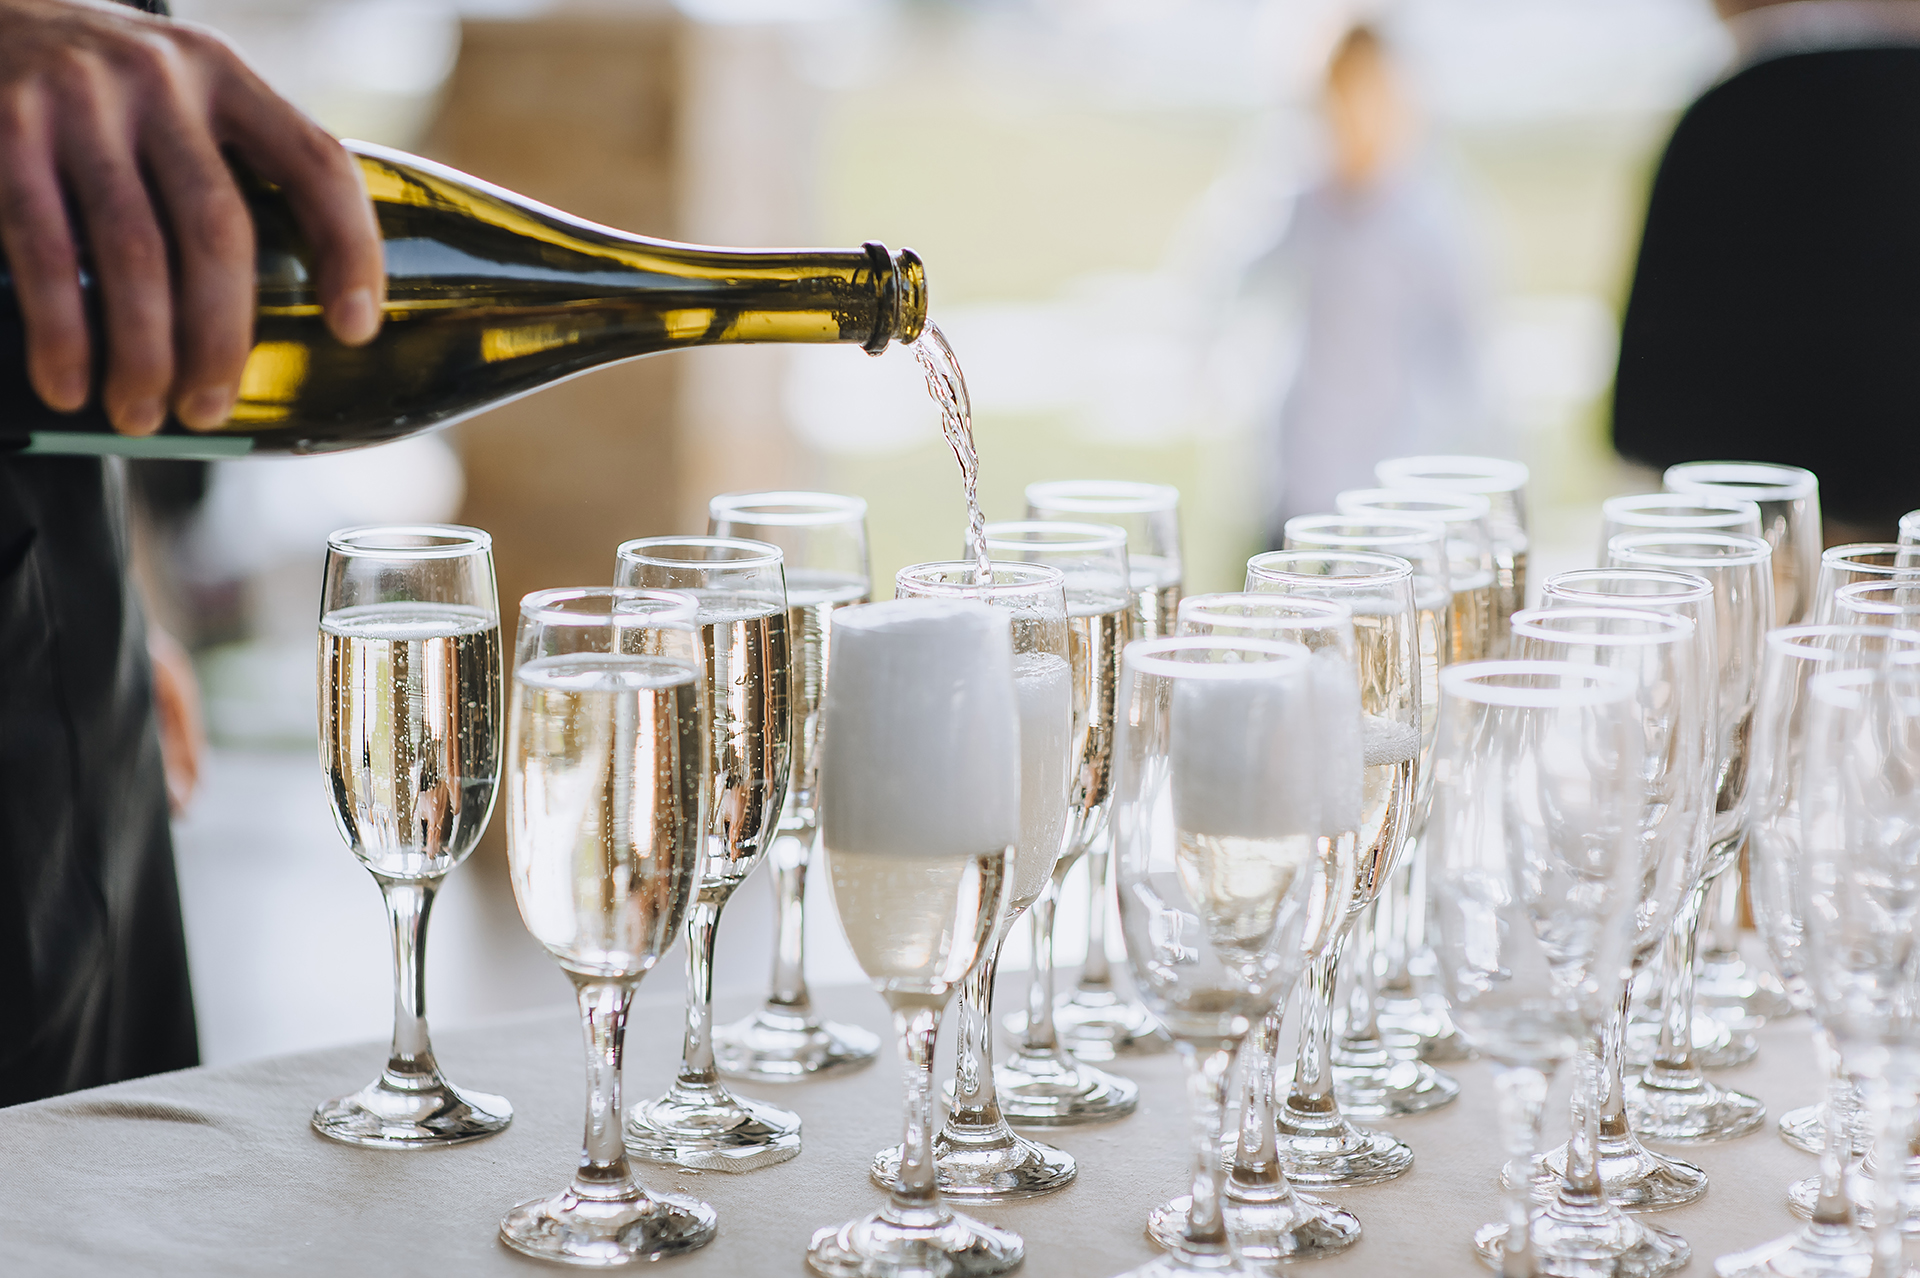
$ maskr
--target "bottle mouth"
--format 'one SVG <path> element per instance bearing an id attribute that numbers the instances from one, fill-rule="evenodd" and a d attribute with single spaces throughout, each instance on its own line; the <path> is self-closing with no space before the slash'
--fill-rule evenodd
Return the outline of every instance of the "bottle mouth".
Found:
<path id="1" fill-rule="evenodd" d="M 927 318 L 928 296 L 924 262 L 911 248 L 903 248 L 894 258 L 894 285 L 895 303 L 893 333 L 894 339 L 906 345 L 917 341 L 925 328 Z"/>

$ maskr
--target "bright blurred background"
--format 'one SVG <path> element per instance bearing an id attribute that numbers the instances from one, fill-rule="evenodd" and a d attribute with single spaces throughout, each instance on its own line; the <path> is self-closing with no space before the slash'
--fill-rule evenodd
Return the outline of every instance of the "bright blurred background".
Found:
<path id="1" fill-rule="evenodd" d="M 1144 478 L 1181 488 L 1189 592 L 1239 588 L 1245 556 L 1265 546 L 1278 408 L 1294 373 L 1304 320 L 1297 297 L 1243 286 L 1242 269 L 1285 230 L 1293 202 L 1331 163 L 1321 100 L 1329 55 L 1356 19 L 1378 27 L 1411 106 L 1420 173 L 1447 210 L 1464 317 L 1461 372 L 1472 437 L 1532 466 L 1533 579 L 1591 559 L 1601 498 L 1658 484 L 1615 461 L 1604 429 L 1618 327 L 1651 167 L 1678 111 L 1724 67 L 1732 47 L 1704 0 L 1175 0 L 608 0 L 568 5 L 496 0 L 175 0 L 178 13 L 223 29 L 269 80 L 337 132 L 427 153 L 581 214 L 643 232 L 709 243 L 913 246 L 927 261 L 934 315 L 960 356 L 972 395 L 987 517 L 1018 517 L 1026 483 L 1049 478 Z M 506 605 L 532 587 L 606 580 L 621 537 L 703 528 L 706 497 L 732 488 L 819 487 L 867 498 L 878 595 L 900 565 L 957 554 L 965 515 L 957 473 L 909 354 L 765 349 L 696 352 L 594 375 L 431 439 L 330 459 L 224 464 L 152 522 L 158 613 L 196 652 L 216 748 L 203 791 L 177 833 L 205 1055 L 216 1063 L 387 1031 L 387 943 L 374 889 L 334 834 L 313 754 L 312 636 L 323 535 L 351 522 L 459 518 L 494 531 Z M 567 999 L 565 981 L 520 929 L 496 846 L 454 875 L 438 913 L 429 965 L 436 1021 L 450 1023 Z M 766 981 L 769 903 L 760 883 L 731 905 L 721 931 L 720 986 L 747 999 Z M 814 911 L 815 981 L 857 979 L 826 907 Z M 1084 941 L 1083 909 L 1063 910 L 1063 961 Z M 653 994 L 679 984 L 677 955 L 649 980 Z"/>

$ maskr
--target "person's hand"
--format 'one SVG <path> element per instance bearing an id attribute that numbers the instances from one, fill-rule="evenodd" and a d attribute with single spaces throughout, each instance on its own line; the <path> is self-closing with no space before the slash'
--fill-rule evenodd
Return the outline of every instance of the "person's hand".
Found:
<path id="1" fill-rule="evenodd" d="M 153 695 L 170 811 L 175 817 L 183 814 L 198 784 L 206 741 L 198 683 L 190 655 L 170 634 L 149 622 L 148 647 L 153 673 Z"/>
<path id="2" fill-rule="evenodd" d="M 29 373 L 36 393 L 56 411 L 77 411 L 89 398 L 94 360 L 105 359 L 102 403 L 116 430 L 143 435 L 160 428 L 169 406 L 189 428 L 212 429 L 229 418 L 251 342 L 255 273 L 253 226 L 222 150 L 283 189 L 316 256 L 316 289 L 334 336 L 352 346 L 370 341 L 380 326 L 384 281 L 381 242 L 356 163 L 331 136 L 268 88 L 217 34 L 96 0 L 0 0 L 0 243 L 26 325 Z M 101 299 L 105 352 L 91 350 L 79 282 L 82 243 Z"/>

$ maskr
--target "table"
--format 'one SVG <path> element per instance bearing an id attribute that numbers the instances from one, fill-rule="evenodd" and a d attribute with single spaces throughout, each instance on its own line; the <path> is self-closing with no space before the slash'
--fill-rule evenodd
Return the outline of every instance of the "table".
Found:
<path id="1" fill-rule="evenodd" d="M 456 1083 L 509 1096 L 517 1114 L 506 1133 L 452 1149 L 397 1154 L 338 1146 L 311 1133 L 306 1119 L 315 1102 L 366 1083 L 380 1065 L 385 1045 L 362 1043 L 222 1068 L 185 1070 L 0 1111 L 0 1272 L 43 1274 L 525 1275 L 558 1270 L 517 1256 L 495 1241 L 498 1218 L 512 1203 L 560 1188 L 580 1148 L 584 1052 L 570 1007 L 436 1035 L 439 1058 Z M 792 1162 L 739 1176 L 642 1166 L 648 1186 L 701 1195 L 719 1210 L 719 1236 L 700 1252 L 644 1270 L 663 1275 L 802 1275 L 810 1233 L 876 1207 L 883 1196 L 865 1177 L 870 1154 L 900 1135 L 899 1067 L 890 1053 L 868 1071 L 817 1083 L 741 1087 L 742 1092 L 795 1108 L 805 1119 L 804 1152 Z M 976 1213 L 1022 1233 L 1033 1278 L 1109 1278 L 1154 1254 L 1141 1231 L 1148 1208 L 1185 1187 L 1186 1122 L 1177 1057 L 1130 1058 L 1121 1068 L 1143 1084 L 1140 1111 L 1121 1122 L 1048 1135 L 1080 1160 L 1080 1179 L 1057 1195 Z M 1469 1246 L 1472 1229 L 1499 1214 L 1495 1117 L 1486 1064 L 1460 1064 L 1461 1099 L 1431 1115 L 1385 1123 L 1417 1151 L 1412 1173 L 1384 1186 L 1329 1195 L 1358 1214 L 1367 1232 L 1352 1250 L 1304 1270 L 1319 1278 L 1418 1272 L 1425 1278 L 1486 1278 Z M 1766 1027 L 1757 1061 L 1713 1076 L 1759 1095 L 1770 1108 L 1765 1128 L 1741 1140 L 1685 1152 L 1710 1172 L 1713 1187 L 1700 1203 L 1653 1218 L 1693 1244 L 1689 1275 L 1710 1275 L 1712 1259 L 1795 1228 L 1782 1196 L 1788 1182 L 1815 1172 L 1815 1159 L 1780 1142 L 1772 1120 L 1816 1095 L 1806 1020 Z M 672 1074 L 681 1032 L 677 972 L 657 971 L 643 988 L 629 1034 L 628 1101 L 662 1090 Z M 848 987 L 815 991 L 828 1014 L 883 1028 L 886 1011 L 871 991 Z M 751 1000 L 722 1000 L 722 1020 L 746 1012 Z M 1564 1128 L 1564 1105 L 1554 1106 L 1548 1129 Z"/>

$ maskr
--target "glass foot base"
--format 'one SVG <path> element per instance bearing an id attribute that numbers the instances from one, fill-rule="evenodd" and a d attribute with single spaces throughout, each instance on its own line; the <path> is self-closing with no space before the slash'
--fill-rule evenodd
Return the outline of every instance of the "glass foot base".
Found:
<path id="1" fill-rule="evenodd" d="M 1388 1133 L 1341 1122 L 1337 1126 L 1305 1128 L 1290 1122 L 1283 1112 L 1279 1125 L 1278 1152 L 1284 1174 L 1294 1186 L 1321 1189 L 1355 1188 L 1382 1183 L 1404 1175 L 1414 1164 L 1412 1148 Z"/>
<path id="2" fill-rule="evenodd" d="M 1361 1237 L 1361 1222 L 1351 1212 L 1306 1195 L 1294 1193 L 1277 1203 L 1256 1203 L 1234 1198 L 1230 1187 L 1222 1211 L 1235 1248 L 1244 1259 L 1266 1267 L 1288 1261 L 1306 1261 L 1336 1254 L 1351 1246 Z M 1182 1195 L 1151 1210 L 1146 1231 L 1155 1243 L 1171 1251 L 1179 1246 L 1186 1226 L 1192 1198 Z"/>
<path id="3" fill-rule="evenodd" d="M 1025 1138 L 1003 1127 L 1003 1138 L 974 1141 L 955 1140 L 949 1129 L 943 1129 L 934 1139 L 936 1182 L 942 1199 L 967 1203 L 990 1203 L 1037 1197 L 1066 1187 L 1078 1175 L 1074 1158 L 1063 1150 Z M 871 1179 L 884 1190 L 899 1182 L 901 1147 L 895 1146 L 876 1153 L 870 1169 Z"/>
<path id="4" fill-rule="evenodd" d="M 1661 1278 L 1684 1267 L 1691 1258 L 1691 1246 L 1678 1235 L 1616 1214 L 1592 1226 L 1572 1227 L 1540 1213 L 1533 1220 L 1534 1274 L 1547 1278 Z M 1497 1271 L 1501 1269 L 1508 1229 L 1505 1223 L 1483 1225 L 1474 1235 L 1474 1247 L 1484 1262 Z"/>
<path id="5" fill-rule="evenodd" d="M 695 1104 L 673 1093 L 636 1105 L 628 1112 L 624 1137 L 631 1156 L 644 1162 L 734 1173 L 756 1170 L 790 1160 L 800 1154 L 801 1119 L 773 1105 L 720 1093 Z"/>
<path id="6" fill-rule="evenodd" d="M 811 1015 L 798 1015 L 767 1005 L 748 1018 L 713 1030 L 713 1045 L 716 1067 L 725 1076 L 768 1082 L 783 1082 L 835 1075 L 864 1067 L 876 1058 L 881 1044 L 877 1035 L 860 1027 L 821 1021 Z"/>
<path id="7" fill-rule="evenodd" d="M 402 1087 L 386 1075 L 354 1094 L 329 1100 L 316 1108 L 311 1117 L 312 1129 L 329 1139 L 357 1146 L 394 1149 L 431 1148 L 479 1139 L 504 1130 L 512 1121 L 512 1106 L 501 1096 L 461 1090 L 437 1076 L 420 1087 Z"/>
<path id="8" fill-rule="evenodd" d="M 1344 1051 L 1336 1045 L 1333 1068 L 1335 1094 L 1341 1111 L 1350 1117 L 1367 1118 L 1400 1117 L 1423 1113 L 1452 1102 L 1459 1094 L 1459 1083 L 1449 1075 L 1420 1060 L 1409 1060 L 1394 1055 L 1376 1040 L 1371 1048 Z"/>
<path id="9" fill-rule="evenodd" d="M 1154 1054 L 1171 1049 L 1172 1040 L 1145 1007 L 1112 989 L 1079 989 L 1057 1003 L 1055 1011 L 1056 1031 L 1061 1045 L 1081 1060 L 1110 1061 L 1117 1056 Z"/>
<path id="10" fill-rule="evenodd" d="M 716 1213 L 709 1204 L 683 1196 L 662 1195 L 610 1202 L 583 1199 L 570 1188 L 552 1197 L 526 1201 L 510 1209 L 500 1223 L 500 1241 L 518 1252 L 541 1259 L 589 1267 L 611 1267 L 683 1254 L 708 1244 L 716 1234 Z"/>
<path id="11" fill-rule="evenodd" d="M 1845 1183 L 1856 1224 L 1861 1230 L 1870 1231 L 1875 1227 L 1876 1214 L 1873 1201 L 1878 1191 L 1873 1179 L 1856 1167 L 1846 1172 Z M 1797 1216 L 1811 1221 L 1819 1198 L 1819 1178 L 1815 1176 L 1793 1183 L 1787 1191 L 1787 1206 Z M 1920 1183 L 1909 1181 L 1905 1193 L 1906 1215 L 1901 1224 L 1901 1232 L 1908 1235 L 1920 1235 Z"/>
<path id="12" fill-rule="evenodd" d="M 1720 1257 L 1713 1262 L 1717 1278 L 1868 1278 L 1873 1262 L 1871 1237 L 1858 1227 L 1827 1226 L 1808 1228 L 1749 1250 Z"/>
<path id="13" fill-rule="evenodd" d="M 1110 1121 L 1131 1114 L 1139 1104 L 1137 1084 L 1075 1060 L 1061 1051 L 1050 1054 L 1018 1054 L 1012 1061 L 995 1066 L 994 1082 L 1000 1108 L 1008 1123 L 1023 1126 L 1070 1126 Z"/>
<path id="14" fill-rule="evenodd" d="M 1756 968 L 1737 953 L 1708 952 L 1703 954 L 1696 978 L 1695 995 L 1696 1007 L 1733 1028 L 1754 1029 L 1768 1021 L 1793 1016 L 1795 1011 L 1777 977 L 1763 967 Z"/>
<path id="15" fill-rule="evenodd" d="M 1598 1150 L 1598 1170 L 1608 1202 L 1625 1212 L 1653 1212 L 1676 1208 L 1696 1201 L 1708 1192 L 1709 1175 L 1697 1165 L 1648 1150 L 1630 1135 L 1624 1139 L 1601 1137 Z M 1552 1201 L 1565 1175 L 1568 1153 L 1565 1143 L 1535 1159 L 1534 1198 L 1544 1205 Z M 1514 1167 L 1503 1168 L 1503 1183 L 1508 1183 Z"/>
<path id="16" fill-rule="evenodd" d="M 1757 1130 L 1765 1120 L 1765 1106 L 1758 1098 L 1715 1084 L 1696 1074 L 1691 1086 L 1655 1087 L 1640 1078 L 1628 1078 L 1625 1088 L 1630 1121 L 1636 1134 L 1644 1138 L 1683 1143 L 1705 1143 L 1732 1139 Z"/>
<path id="17" fill-rule="evenodd" d="M 1779 1118 L 1777 1128 L 1782 1139 L 1791 1146 L 1816 1155 L 1823 1151 L 1825 1138 L 1826 1101 L 1788 1111 Z M 1859 1158 L 1866 1156 L 1872 1144 L 1871 1120 L 1863 1111 L 1856 1109 L 1850 1128 L 1852 1140 L 1852 1157 Z"/>
<path id="18" fill-rule="evenodd" d="M 813 1235 L 806 1258 L 810 1269 L 828 1278 L 917 1278 L 944 1275 L 961 1278 L 1000 1274 L 1022 1264 L 1025 1246 L 1018 1235 L 943 1209 L 925 1226 L 900 1224 L 888 1219 L 883 1211 L 836 1228 L 823 1228 Z"/>
<path id="19" fill-rule="evenodd" d="M 1702 1010 L 1696 1009 L 1693 1024 L 1692 1058 L 1699 1067 L 1715 1069 L 1736 1067 L 1752 1061 L 1758 1053 L 1757 1039 L 1744 1029 L 1734 1028 Z M 1630 1023 L 1625 1041 L 1623 1061 L 1631 1068 L 1644 1068 L 1651 1064 L 1658 1047 L 1660 1032 L 1659 1021 L 1637 1020 Z"/>

